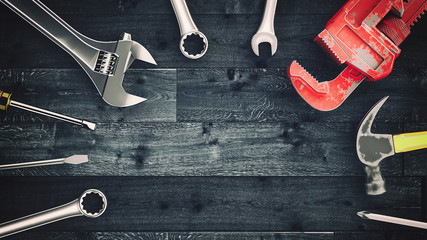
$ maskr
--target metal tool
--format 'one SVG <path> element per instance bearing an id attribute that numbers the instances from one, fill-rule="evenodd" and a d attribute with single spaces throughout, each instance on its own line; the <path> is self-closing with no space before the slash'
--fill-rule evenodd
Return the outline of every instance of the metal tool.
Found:
<path id="1" fill-rule="evenodd" d="M 131 106 L 140 103 L 146 99 L 126 93 L 122 85 L 124 74 L 135 59 L 141 60 L 149 63 L 156 64 L 155 60 L 143 46 L 136 42 L 131 40 L 131 35 L 124 32 L 122 40 L 106 42 L 93 40 L 78 32 L 70 26 L 42 3 L 40 0 L 0 0 L 4 4 L 62 48 L 72 56 L 86 72 L 91 79 L 99 93 L 106 102 L 112 106 L 123 107 Z"/>
<path id="2" fill-rule="evenodd" d="M 294 60 L 288 68 L 288 75 L 296 90 L 306 102 L 314 108 L 323 111 L 333 110 L 342 104 L 345 100 L 364 79 L 374 81 L 388 76 L 392 70 L 395 59 L 399 56 L 401 51 L 398 47 L 409 34 L 410 29 L 427 8 L 427 0 L 380 0 L 376 1 L 366 0 L 349 0 L 328 23 L 326 28 L 313 40 L 321 45 L 333 59 L 340 64 L 346 63 L 348 66 L 334 80 L 319 82 Z"/>
<path id="3" fill-rule="evenodd" d="M 34 214 L 10 221 L 0 224 L 0 238 L 4 237 L 41 226 L 61 220 L 68 218 L 79 216 L 85 216 L 91 218 L 95 218 L 101 216 L 107 208 L 107 200 L 105 196 L 101 191 L 94 189 L 88 189 L 79 198 L 69 203 Z"/>
<path id="4" fill-rule="evenodd" d="M 357 215 L 364 219 L 368 219 L 373 220 L 385 222 L 402 225 L 419 228 L 426 229 L 427 229 L 427 223 L 418 221 L 411 220 L 395 217 L 388 216 L 384 215 L 371 213 L 367 211 L 361 211 L 357 213 Z"/>
<path id="5" fill-rule="evenodd" d="M 275 13 L 277 2 L 277 0 L 267 0 L 262 21 L 256 34 L 252 37 L 251 44 L 253 52 L 259 57 L 259 44 L 263 42 L 269 42 L 271 49 L 271 55 L 274 55 L 277 50 L 277 46 L 278 44 L 276 35 L 275 37 L 274 25 L 274 21 Z"/>
<path id="6" fill-rule="evenodd" d="M 185 0 L 171 0 L 172 5 L 179 25 L 181 36 L 179 47 L 184 56 L 191 59 L 197 59 L 203 56 L 206 52 L 208 48 L 208 41 L 206 37 L 203 33 L 199 31 L 194 22 L 192 18 L 188 8 Z M 190 52 L 190 47 L 194 48 Z"/>
<path id="7" fill-rule="evenodd" d="M 9 106 L 10 106 L 18 108 L 32 112 L 42 115 L 50 117 L 64 121 L 88 128 L 92 130 L 95 130 L 96 124 L 63 115 L 39 108 L 22 103 L 12 100 L 11 101 L 11 96 L 12 94 L 4 92 L 0 90 L 0 110 L 5 110 L 6 112 Z"/>
<path id="8" fill-rule="evenodd" d="M 18 163 L 12 164 L 0 165 L 0 171 L 3 170 L 7 170 L 21 168 L 34 167 L 51 165 L 66 164 L 70 164 L 75 165 L 83 163 L 88 162 L 88 156 L 86 155 L 75 155 L 65 158 L 38 161 L 28 162 Z"/>
<path id="9" fill-rule="evenodd" d="M 388 96 L 383 98 L 373 106 L 363 119 L 360 124 L 357 134 L 356 145 L 356 150 L 360 161 L 365 165 L 365 169 L 367 176 L 366 191 L 368 195 L 378 195 L 385 192 L 385 182 L 381 175 L 380 166 L 380 162 L 385 158 L 395 154 L 396 153 L 406 152 L 420 149 L 427 148 L 427 131 L 420 132 L 406 133 L 394 135 L 388 134 L 374 134 L 370 131 L 375 117 L 381 107 L 388 98 Z"/>

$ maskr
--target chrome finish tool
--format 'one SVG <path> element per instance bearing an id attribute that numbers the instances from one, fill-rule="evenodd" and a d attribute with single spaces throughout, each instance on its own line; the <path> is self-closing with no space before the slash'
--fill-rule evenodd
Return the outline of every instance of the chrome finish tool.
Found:
<path id="1" fill-rule="evenodd" d="M 156 64 L 156 62 L 147 50 L 140 44 L 131 40 L 131 35 L 124 32 L 122 40 L 106 42 L 93 40 L 78 32 L 70 26 L 47 7 L 39 0 L 0 0 L 4 4 L 16 13 L 71 55 L 85 71 L 91 79 L 102 98 L 110 105 L 118 107 L 125 107 L 134 105 L 146 100 L 146 99 L 126 93 L 122 85 L 124 74 L 135 59 L 141 60 L 149 63 Z"/>
<path id="2" fill-rule="evenodd" d="M 401 218 L 388 216 L 379 214 L 371 213 L 367 211 L 361 211 L 357 213 L 357 215 L 364 219 L 368 219 L 373 220 L 385 222 L 402 225 L 419 228 L 426 229 L 427 229 L 427 223 L 418 221 L 405 219 Z"/>
<path id="3" fill-rule="evenodd" d="M 66 164 L 70 164 L 75 165 L 83 163 L 88 162 L 88 156 L 86 155 L 74 155 L 69 157 L 65 158 L 38 161 L 30 162 L 17 163 L 13 164 L 0 165 L 0 171 L 2 170 L 6 170 L 22 168 L 33 167 L 44 166 L 51 165 Z"/>
<path id="4" fill-rule="evenodd" d="M 277 50 L 278 41 L 275 35 L 274 26 L 274 19 L 277 2 L 277 0 L 267 0 L 263 17 L 261 24 L 256 34 L 252 37 L 251 44 L 253 52 L 259 57 L 259 44 L 263 42 L 269 42 L 271 49 L 271 55 L 274 55 Z"/>
<path id="5" fill-rule="evenodd" d="M 0 110 L 2 110 L 7 111 L 9 106 L 15 107 L 42 115 L 50 117 L 71 123 L 81 126 L 86 127 L 91 130 L 95 130 L 96 124 L 63 115 L 39 108 L 22 103 L 12 100 L 11 101 L 11 96 L 12 94 L 4 92 L 0 90 Z"/>
<path id="6" fill-rule="evenodd" d="M 171 0 L 172 5 L 179 25 L 181 35 L 181 39 L 179 45 L 181 51 L 185 57 L 192 59 L 197 59 L 203 56 L 206 52 L 208 48 L 208 39 L 203 33 L 199 31 L 194 22 L 192 18 L 188 8 L 185 0 Z M 191 44 L 192 48 L 198 48 L 189 50 L 189 46 L 185 46 Z"/>
<path id="7" fill-rule="evenodd" d="M 24 217 L 0 224 L 0 238 L 8 236 L 44 225 L 68 218 L 80 216 L 85 216 L 91 218 L 95 218 L 101 216 L 107 208 L 107 200 L 105 196 L 101 191 L 94 189 L 88 189 L 79 198 L 69 203 Z"/>

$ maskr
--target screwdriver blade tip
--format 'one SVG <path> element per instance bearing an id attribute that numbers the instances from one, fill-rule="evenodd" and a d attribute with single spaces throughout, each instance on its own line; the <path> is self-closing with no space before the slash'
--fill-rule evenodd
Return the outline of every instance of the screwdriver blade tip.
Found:
<path id="1" fill-rule="evenodd" d="M 94 123 L 89 122 L 85 121 L 83 121 L 83 124 L 88 128 L 91 130 L 95 130 L 96 126 L 96 124 Z"/>
<path id="2" fill-rule="evenodd" d="M 64 163 L 73 164 L 75 165 L 83 163 L 88 162 L 88 155 L 74 155 L 64 159 Z"/>

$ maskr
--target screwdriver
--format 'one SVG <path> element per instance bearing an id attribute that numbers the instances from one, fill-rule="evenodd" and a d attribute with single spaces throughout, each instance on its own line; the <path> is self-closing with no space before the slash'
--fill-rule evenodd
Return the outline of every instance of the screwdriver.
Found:
<path id="1" fill-rule="evenodd" d="M 14 164 L 0 165 L 0 171 L 3 170 L 7 170 L 19 168 L 33 167 L 50 165 L 65 164 L 70 164 L 75 165 L 83 163 L 88 162 L 88 156 L 86 155 L 75 155 L 65 158 L 56 159 L 50 160 L 46 160 L 31 162 L 16 163 Z"/>
<path id="2" fill-rule="evenodd" d="M 12 94 L 4 92 L 5 91 L 0 90 L 0 110 L 8 111 L 7 110 L 9 106 L 10 106 L 26 110 L 32 112 L 40 114 L 46 116 L 54 118 L 71 123 L 84 127 L 86 127 L 92 130 L 95 130 L 96 124 L 94 123 L 89 122 L 77 119 L 56 113 L 46 110 L 42 109 L 22 103 L 12 100 L 11 101 L 11 96 Z"/>
<path id="3" fill-rule="evenodd" d="M 361 211 L 357 213 L 357 215 L 364 219 L 368 219 L 373 220 L 385 222 L 397 224 L 418 228 L 427 229 L 427 223 L 406 219 L 388 216 L 379 214 L 371 213 L 367 211 Z"/>

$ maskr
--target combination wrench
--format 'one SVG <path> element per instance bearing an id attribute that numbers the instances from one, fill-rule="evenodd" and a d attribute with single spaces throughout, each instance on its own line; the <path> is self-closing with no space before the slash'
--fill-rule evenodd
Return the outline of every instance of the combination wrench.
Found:
<path id="1" fill-rule="evenodd" d="M 208 42 L 207 38 L 203 33 L 199 31 L 194 22 L 189 11 L 185 0 L 171 0 L 172 5 L 179 25 L 181 36 L 179 47 L 184 56 L 191 59 L 197 59 L 203 56 L 206 52 L 208 48 Z"/>
<path id="2" fill-rule="evenodd" d="M 102 98 L 110 105 L 120 107 L 125 107 L 135 105 L 147 99 L 126 93 L 122 85 L 124 74 L 135 59 L 141 60 L 149 63 L 156 64 L 156 62 L 147 50 L 140 44 L 131 40 L 131 35 L 125 32 L 121 40 L 108 42 L 93 40 L 78 32 L 70 26 L 42 3 L 40 0 L 0 0 L 4 4 L 58 45 L 73 57 L 84 70 L 91 79 Z"/>
<path id="3" fill-rule="evenodd" d="M 101 216 L 107 208 L 107 200 L 105 196 L 101 191 L 94 189 L 88 189 L 77 199 L 69 203 L 37 213 L 0 224 L 0 238 L 8 236 L 44 225 L 68 218 L 80 216 L 85 216 L 91 218 L 95 218 Z"/>
<path id="4" fill-rule="evenodd" d="M 277 0 L 267 0 L 262 21 L 258 30 L 256 34 L 252 37 L 251 44 L 253 52 L 259 57 L 259 44 L 263 42 L 269 42 L 271 49 L 271 55 L 274 55 L 277 50 L 278 41 L 275 35 L 274 26 L 274 20 L 277 2 Z"/>

